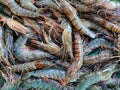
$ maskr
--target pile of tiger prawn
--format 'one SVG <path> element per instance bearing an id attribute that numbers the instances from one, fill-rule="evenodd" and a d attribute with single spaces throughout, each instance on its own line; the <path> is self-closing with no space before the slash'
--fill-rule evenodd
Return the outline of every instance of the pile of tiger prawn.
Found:
<path id="1" fill-rule="evenodd" d="M 54 0 L 0 0 L 0 90 L 120 90 L 120 2 L 116 0 Z"/>

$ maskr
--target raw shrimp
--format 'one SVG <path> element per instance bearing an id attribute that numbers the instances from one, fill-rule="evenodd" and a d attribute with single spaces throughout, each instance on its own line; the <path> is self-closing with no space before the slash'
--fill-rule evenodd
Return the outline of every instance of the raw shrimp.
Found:
<path id="1" fill-rule="evenodd" d="M 63 28 L 61 27 L 60 26 L 55 20 L 51 20 L 53 19 L 47 17 L 43 15 L 40 16 L 44 19 L 45 19 L 45 22 L 38 22 L 41 23 L 45 23 L 43 24 L 47 25 L 51 27 L 51 29 L 55 29 L 56 31 L 60 33 L 63 32 Z"/>
<path id="2" fill-rule="evenodd" d="M 28 38 L 26 36 L 22 35 L 22 37 L 21 35 L 15 43 L 14 46 L 14 54 L 17 59 L 23 62 L 26 61 L 36 60 L 35 59 L 37 60 L 45 58 L 52 58 L 50 59 L 56 58 L 54 56 L 48 53 L 38 50 L 31 50 L 25 45 Z"/>
<path id="3" fill-rule="evenodd" d="M 94 32 L 93 34 L 92 30 L 91 32 L 88 27 L 83 24 L 78 16 L 77 16 L 75 8 L 72 7 L 68 2 L 64 0 L 60 0 L 61 4 L 61 6 L 64 12 L 71 22 L 76 29 L 77 30 L 84 33 L 85 34 L 92 38 L 95 38 L 96 36 Z"/>
<path id="4" fill-rule="evenodd" d="M 112 55 L 114 57 L 111 52 L 110 50 L 104 50 L 106 51 L 101 51 L 100 53 L 93 56 L 84 56 L 84 63 L 87 64 L 93 64 L 101 62 L 108 62 L 106 61 L 111 60 Z"/>
<path id="5" fill-rule="evenodd" d="M 100 26 L 93 22 L 85 19 L 82 19 L 82 21 L 88 28 L 96 30 L 100 32 L 109 36 L 109 34 L 110 36 L 109 31 L 105 30 L 105 28 L 104 28 L 101 26 Z"/>
<path id="6" fill-rule="evenodd" d="M 42 36 L 42 32 L 39 26 L 40 25 L 36 25 L 38 24 L 33 20 L 29 18 L 22 18 L 25 25 L 28 26 L 32 27 L 36 32 Z"/>
<path id="7" fill-rule="evenodd" d="M 30 78 L 31 76 L 39 78 L 49 78 L 59 81 L 61 84 L 64 79 L 65 79 L 66 73 L 65 71 L 58 69 L 44 69 L 42 70 L 38 70 L 26 73 L 23 77 L 23 80 Z"/>
<path id="8" fill-rule="evenodd" d="M 55 81 L 53 82 L 53 80 L 48 80 L 48 81 L 46 81 L 42 79 L 28 79 L 22 82 L 22 83 L 20 84 L 20 87 L 22 87 L 22 90 L 23 88 L 27 88 L 27 89 L 37 89 L 37 90 L 42 89 L 42 90 L 59 90 L 59 88 L 57 87 L 57 85 L 60 85 L 57 83 Z M 54 84 L 53 84 L 54 83 Z"/>
<path id="9" fill-rule="evenodd" d="M 106 84 L 111 85 L 115 85 L 120 83 L 120 82 L 115 79 L 117 78 L 112 78 L 112 77 L 106 81 Z"/>
<path id="10" fill-rule="evenodd" d="M 13 39 L 14 41 L 13 36 L 13 31 L 6 25 L 4 26 L 5 30 L 5 36 L 4 34 L 5 38 L 5 43 L 8 54 L 9 58 L 13 63 L 14 60 L 13 53 L 13 49 L 14 45 L 12 44 L 14 43 Z"/>
<path id="11" fill-rule="evenodd" d="M 108 10 L 103 10 L 102 14 L 103 13 L 104 16 L 104 12 L 105 14 L 106 15 L 110 16 L 111 14 L 112 18 L 114 18 L 116 20 L 120 21 L 120 8 L 116 9 L 110 10 L 112 9 Z"/>
<path id="12" fill-rule="evenodd" d="M 34 3 L 29 0 L 20 0 L 20 5 L 24 8 L 28 10 L 34 11 L 38 11 L 38 8 L 32 4 Z"/>
<path id="13" fill-rule="evenodd" d="M 4 62 L 5 64 L 10 65 L 9 60 L 8 62 L 8 58 L 6 58 L 6 53 L 5 55 L 6 52 L 4 38 L 4 31 L 0 23 L 0 62 Z"/>
<path id="14" fill-rule="evenodd" d="M 43 31 L 47 32 L 50 38 L 53 38 L 55 41 L 60 42 L 61 42 L 61 35 L 63 31 L 63 28 L 61 27 L 60 26 L 55 20 L 51 20 L 53 19 L 47 17 L 43 15 L 40 16 L 46 21 L 44 22 L 40 21 L 39 23 L 41 23 L 45 26 L 44 27 Z M 51 28 L 48 28 L 49 26 Z M 48 27 L 46 27 L 47 25 Z M 43 34 L 44 34 L 44 33 L 43 32 Z"/>
<path id="15" fill-rule="evenodd" d="M 28 62 L 21 64 L 9 66 L 7 66 L 7 69 L 10 69 L 15 72 L 23 72 L 21 73 L 25 72 L 28 72 L 33 70 L 42 68 L 49 67 L 54 65 L 55 64 L 51 62 L 53 61 L 44 60 L 40 59 L 42 60 L 32 61 L 34 62 Z"/>
<path id="16" fill-rule="evenodd" d="M 20 79 L 21 81 L 21 77 L 19 75 L 16 79 L 15 76 L 17 74 L 12 74 L 10 70 L 10 72 L 6 74 L 7 73 L 2 73 L 4 72 L 0 70 L 1 73 L 3 78 L 5 79 L 5 83 L 4 84 L 1 88 L 1 90 L 16 90 L 21 82 Z"/>
<path id="17" fill-rule="evenodd" d="M 89 43 L 84 49 L 85 54 L 88 54 L 97 48 L 101 47 L 102 48 L 107 48 L 111 49 L 115 46 L 110 42 L 109 42 L 103 38 L 98 38 L 94 40 Z"/>
<path id="18" fill-rule="evenodd" d="M 11 17 L 12 15 L 11 11 L 6 7 L 4 5 L 0 4 L 0 12 L 6 15 Z"/>
<path id="19" fill-rule="evenodd" d="M 5 27 L 5 44 L 9 50 L 11 50 L 12 53 L 13 45 L 13 32 L 6 24 Z"/>
<path id="20" fill-rule="evenodd" d="M 47 41 L 49 40 L 45 38 L 47 38 L 46 33 L 45 31 L 41 29 L 37 23 L 32 19 L 28 18 L 23 18 L 23 21 L 25 25 L 33 28 L 34 29 L 33 34 L 35 30 L 38 34 L 39 34 L 43 41 L 45 41 L 46 43 L 50 43 Z"/>
<path id="21" fill-rule="evenodd" d="M 119 1 L 115 1 L 115 0 L 114 1 L 110 0 L 97 0 L 97 2 L 95 4 L 96 7 L 99 6 L 109 10 L 109 9 L 112 10 L 118 8 L 120 8 L 120 2 Z"/>
<path id="22" fill-rule="evenodd" d="M 28 36 L 28 32 L 29 34 L 30 32 L 28 28 L 24 26 L 20 23 L 19 22 L 8 17 L 4 16 L 1 14 L 0 15 L 0 21 L 3 21 L 3 25 L 6 23 L 9 27 L 11 29 L 20 33 L 24 34 Z"/>
<path id="23" fill-rule="evenodd" d="M 27 10 L 20 7 L 15 1 L 16 0 L 0 0 L 0 3 L 6 6 L 10 9 L 12 13 L 19 16 L 30 17 L 39 17 L 41 15 L 39 13 Z"/>
<path id="24" fill-rule="evenodd" d="M 74 58 L 72 63 L 68 69 L 67 72 L 66 77 L 63 83 L 63 85 L 65 85 L 69 83 L 72 78 L 73 80 L 73 78 L 78 70 L 80 69 L 83 63 L 83 47 L 81 38 L 79 34 L 80 33 L 75 32 L 74 35 L 74 43 L 73 47 L 74 53 Z"/>
<path id="25" fill-rule="evenodd" d="M 85 90 L 102 90 L 102 87 L 97 85 L 93 85 L 88 88 Z"/>
<path id="26" fill-rule="evenodd" d="M 76 90 L 85 90 L 90 86 L 101 81 L 105 81 L 109 79 L 110 77 L 111 79 L 112 74 L 116 71 L 115 66 L 116 68 L 116 64 L 111 64 L 111 65 L 103 70 L 98 71 L 94 73 L 88 74 L 82 77 L 79 83 L 76 88 Z"/>
<path id="27" fill-rule="evenodd" d="M 62 48 L 55 44 L 47 44 L 40 42 L 36 40 L 31 40 L 32 43 L 37 47 L 45 51 L 49 52 L 49 53 L 54 55 L 58 57 L 62 57 L 64 52 L 62 49 Z M 67 58 L 67 55 L 66 56 Z"/>
<path id="28" fill-rule="evenodd" d="M 93 12 L 94 10 L 95 9 L 91 7 L 80 3 L 73 2 L 71 3 L 74 7 L 75 5 L 75 9 L 76 8 L 78 12 Z"/>
<path id="29" fill-rule="evenodd" d="M 70 24 L 67 20 L 64 19 L 62 22 L 62 26 L 64 29 L 63 33 L 62 34 L 62 39 L 63 45 L 65 49 L 65 54 L 68 54 L 69 55 L 71 59 L 73 59 L 73 55 L 72 44 L 72 28 Z"/>
<path id="30" fill-rule="evenodd" d="M 86 18 L 92 20 L 96 23 L 100 25 L 105 28 L 107 29 L 105 30 L 109 30 L 117 33 L 120 33 L 120 27 L 115 24 L 112 23 L 101 17 L 97 15 L 90 15 L 90 16 L 86 14 L 85 16 L 84 14 L 84 18 Z"/>
<path id="31" fill-rule="evenodd" d="M 109 35 L 108 31 L 106 30 L 104 30 L 106 29 L 102 27 L 91 21 L 85 19 L 81 19 L 82 22 L 89 28 L 103 32 L 108 35 Z"/>
<path id="32" fill-rule="evenodd" d="M 45 5 L 51 8 L 59 11 L 62 12 L 62 10 L 61 10 L 59 5 L 58 5 L 52 0 L 39 0 L 41 1 L 37 1 L 34 3 L 38 6 L 42 5 L 40 6 Z"/>

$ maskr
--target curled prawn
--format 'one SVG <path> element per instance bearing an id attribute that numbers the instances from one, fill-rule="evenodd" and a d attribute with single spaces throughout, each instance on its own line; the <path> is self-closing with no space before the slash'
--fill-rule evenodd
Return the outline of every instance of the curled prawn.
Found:
<path id="1" fill-rule="evenodd" d="M 83 24 L 78 16 L 77 16 L 75 8 L 74 8 L 65 0 L 60 0 L 61 6 L 64 12 L 71 22 L 76 29 L 77 30 L 80 32 L 82 32 L 92 38 L 95 38 L 96 36 L 94 32 L 93 34 L 92 30 L 91 32 L 88 27 Z"/>
<path id="2" fill-rule="evenodd" d="M 90 74 L 88 74 L 84 76 L 83 75 L 83 79 L 82 77 L 76 88 L 76 90 L 85 90 L 90 86 L 101 81 L 105 81 L 109 79 L 110 77 L 111 79 L 112 74 L 116 71 L 115 66 L 116 68 L 116 64 L 112 64 L 114 65 L 111 65 L 108 67 L 104 69 L 94 73 L 94 72 Z"/>

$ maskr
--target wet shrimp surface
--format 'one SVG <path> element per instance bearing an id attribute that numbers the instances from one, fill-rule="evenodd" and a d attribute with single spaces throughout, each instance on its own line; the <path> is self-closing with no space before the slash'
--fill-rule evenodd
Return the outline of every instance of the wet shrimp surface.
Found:
<path id="1" fill-rule="evenodd" d="M 0 90 L 120 90 L 120 0 L 0 0 Z"/>

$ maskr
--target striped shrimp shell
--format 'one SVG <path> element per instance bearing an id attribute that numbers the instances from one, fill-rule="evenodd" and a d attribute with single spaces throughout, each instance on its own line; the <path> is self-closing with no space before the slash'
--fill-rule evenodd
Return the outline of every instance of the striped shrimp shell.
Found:
<path id="1" fill-rule="evenodd" d="M 34 11 L 38 11 L 38 8 L 35 6 L 33 4 L 30 0 L 20 0 L 20 3 L 22 7 L 28 10 Z"/>
<path id="2" fill-rule="evenodd" d="M 97 48 L 99 47 L 104 48 L 108 48 L 112 49 L 113 48 L 113 44 L 110 42 L 109 42 L 103 38 L 98 38 L 94 40 L 89 43 L 85 48 L 85 53 L 89 54 L 91 52 Z"/>
<path id="3" fill-rule="evenodd" d="M 86 14 L 85 16 L 84 14 L 84 18 L 90 19 L 91 20 L 103 27 L 107 29 L 104 30 L 114 31 L 112 32 L 120 33 L 120 27 L 117 25 L 112 23 L 101 17 L 97 15 L 90 15 L 90 16 Z"/>
<path id="4" fill-rule="evenodd" d="M 45 90 L 59 90 L 59 88 L 57 87 L 59 87 L 58 83 L 57 83 L 54 81 L 50 80 L 46 81 L 43 79 L 28 79 L 24 81 L 20 84 L 20 87 L 22 87 L 22 89 L 25 88 L 27 88 L 27 90 L 30 89 L 28 90 L 33 89 L 37 89 L 38 90 L 38 89 L 42 90 L 40 89 Z"/>
<path id="5" fill-rule="evenodd" d="M 83 50 L 82 41 L 80 36 L 76 31 L 74 34 L 74 43 L 73 47 L 74 53 L 74 58 L 72 63 L 68 69 L 66 74 L 66 78 L 63 83 L 63 85 L 65 85 L 69 83 L 71 79 L 73 79 L 76 73 L 81 67 L 83 63 Z"/>
<path id="6" fill-rule="evenodd" d="M 84 25 L 78 16 L 77 16 L 75 8 L 72 7 L 68 2 L 64 0 L 60 0 L 60 2 L 64 12 L 71 22 L 76 29 L 77 30 L 84 33 L 85 34 L 92 38 L 95 38 L 96 36 L 94 32 L 93 34 L 92 30 L 91 32 L 88 27 Z"/>
<path id="7" fill-rule="evenodd" d="M 66 20 L 64 19 L 63 23 L 62 24 L 62 25 L 64 29 L 63 33 L 62 34 L 62 41 L 65 49 L 67 53 L 68 55 L 69 53 L 70 58 L 73 58 L 73 54 L 72 45 L 72 29 L 70 23 Z"/>
<path id="8" fill-rule="evenodd" d="M 80 84 L 79 82 L 76 88 L 76 90 L 85 90 L 92 85 L 101 81 L 105 81 L 109 79 L 111 76 L 116 70 L 114 70 L 116 66 L 116 64 L 113 64 L 111 65 L 105 69 L 97 72 L 93 73 L 83 76 L 84 77 L 80 80 Z"/>
<path id="9" fill-rule="evenodd" d="M 93 64 L 101 62 L 104 62 L 110 60 L 110 57 L 112 57 L 112 54 L 110 50 L 104 50 L 106 51 L 101 51 L 100 53 L 93 56 L 84 56 L 84 63 L 89 64 Z"/>
<path id="10" fill-rule="evenodd" d="M 46 58 L 54 59 L 55 57 L 52 55 L 48 53 L 38 50 L 31 50 L 25 45 L 28 38 L 29 37 L 27 37 L 23 35 L 22 36 L 21 35 L 15 43 L 14 46 L 14 54 L 15 56 L 18 60 L 23 62 L 28 61 L 37 60 L 41 59 Z"/>
<path id="11" fill-rule="evenodd" d="M 26 73 L 23 77 L 23 79 L 26 79 L 32 76 L 34 77 L 41 78 L 49 78 L 60 81 L 65 79 L 66 72 L 62 70 L 56 69 L 44 69 L 42 70 L 38 70 Z"/>
<path id="12" fill-rule="evenodd" d="M 10 9 L 12 13 L 19 16 L 30 17 L 39 17 L 41 15 L 39 13 L 35 13 L 35 12 L 24 9 L 19 6 L 15 1 L 16 0 L 1 0 L 0 3 L 6 6 Z"/>
<path id="13" fill-rule="evenodd" d="M 6 67 L 9 69 L 13 69 L 11 70 L 17 72 L 23 72 L 21 73 L 31 71 L 37 69 L 43 68 L 49 66 L 53 66 L 54 65 L 51 61 L 45 60 L 36 60 L 38 61 L 28 62 L 21 64 L 10 66 Z"/>

